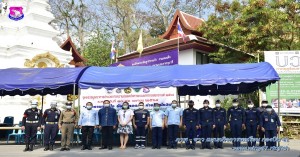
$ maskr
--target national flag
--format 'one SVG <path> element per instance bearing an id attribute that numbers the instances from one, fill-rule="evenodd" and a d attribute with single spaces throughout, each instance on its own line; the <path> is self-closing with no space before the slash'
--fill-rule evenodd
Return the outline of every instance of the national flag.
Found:
<path id="1" fill-rule="evenodd" d="M 110 56 L 111 59 L 114 60 L 116 55 L 116 51 L 114 46 L 114 42 L 112 42 L 112 44 Z"/>
<path id="2" fill-rule="evenodd" d="M 179 19 L 179 17 L 177 23 L 178 35 L 182 37 L 184 42 L 187 42 L 185 40 L 186 36 L 183 31 L 180 24 Z"/>
<path id="3" fill-rule="evenodd" d="M 142 31 L 141 31 L 138 42 L 137 51 L 138 52 L 140 53 L 140 57 L 143 50 L 142 34 Z"/>

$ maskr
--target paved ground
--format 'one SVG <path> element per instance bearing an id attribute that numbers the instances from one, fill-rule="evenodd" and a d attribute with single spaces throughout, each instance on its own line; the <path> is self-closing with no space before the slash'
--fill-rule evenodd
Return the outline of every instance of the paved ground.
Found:
<path id="1" fill-rule="evenodd" d="M 85 157 L 118 157 L 161 157 L 165 156 L 180 157 L 225 157 L 238 156 L 245 157 L 249 156 L 254 157 L 254 156 L 259 157 L 300 157 L 300 140 L 293 140 L 288 143 L 282 143 L 281 146 L 287 146 L 291 149 L 288 151 L 279 151 L 281 152 L 273 151 L 263 151 L 259 152 L 251 151 L 235 151 L 231 149 L 230 144 L 225 144 L 226 148 L 221 150 L 219 149 L 207 150 L 202 150 L 198 148 L 195 150 L 185 150 L 184 148 L 180 148 L 176 150 L 169 150 L 163 147 L 162 149 L 158 150 L 157 149 L 153 150 L 149 147 L 144 150 L 136 150 L 131 147 L 124 150 L 119 149 L 115 147 L 112 151 L 106 150 L 100 150 L 96 147 L 90 151 L 87 150 L 83 151 L 80 150 L 81 147 L 75 146 L 68 152 L 60 152 L 58 146 L 54 151 L 50 151 L 44 152 L 42 147 L 37 146 L 33 152 L 23 152 L 24 146 L 22 145 L 3 145 L 5 144 L 0 145 L 0 157 L 33 157 L 72 157 L 76 156 Z"/>

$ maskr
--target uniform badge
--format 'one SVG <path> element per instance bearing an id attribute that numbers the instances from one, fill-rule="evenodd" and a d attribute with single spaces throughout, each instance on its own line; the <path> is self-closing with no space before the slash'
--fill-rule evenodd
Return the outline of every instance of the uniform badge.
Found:
<path id="1" fill-rule="evenodd" d="M 15 20 L 16 21 L 20 20 L 24 18 L 23 7 L 10 7 L 9 10 L 10 10 L 9 17 L 11 20 Z"/>
<path id="2" fill-rule="evenodd" d="M 119 88 L 117 88 L 116 91 L 116 93 L 121 93 L 121 89 Z"/>
<path id="3" fill-rule="evenodd" d="M 144 87 L 143 90 L 144 93 L 149 93 L 150 91 L 151 90 L 147 87 Z"/>
<path id="4" fill-rule="evenodd" d="M 128 88 L 124 89 L 124 91 L 126 94 L 130 94 L 132 92 L 131 89 L 132 88 Z"/>
<path id="5" fill-rule="evenodd" d="M 265 121 L 268 121 L 268 118 L 265 118 Z"/>

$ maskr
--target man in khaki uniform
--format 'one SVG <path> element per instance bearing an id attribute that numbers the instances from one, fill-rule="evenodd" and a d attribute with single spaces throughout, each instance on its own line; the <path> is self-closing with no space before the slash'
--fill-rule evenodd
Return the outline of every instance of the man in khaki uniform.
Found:
<path id="1" fill-rule="evenodd" d="M 73 109 L 72 108 L 72 102 L 67 102 L 66 105 L 66 110 L 63 111 L 60 116 L 59 121 L 59 128 L 61 131 L 61 150 L 59 151 L 63 151 L 65 150 L 69 151 L 70 149 L 70 143 L 73 137 L 75 125 L 77 124 L 77 114 L 75 110 Z"/>

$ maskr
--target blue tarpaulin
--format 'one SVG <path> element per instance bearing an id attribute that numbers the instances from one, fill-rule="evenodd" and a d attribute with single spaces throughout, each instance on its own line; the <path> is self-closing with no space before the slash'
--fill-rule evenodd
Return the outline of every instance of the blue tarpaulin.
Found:
<path id="1" fill-rule="evenodd" d="M 41 94 L 39 95 L 54 94 L 69 94 L 73 93 L 73 88 L 74 84 L 77 85 L 79 79 L 85 68 L 12 68 L 8 69 L 0 69 L 0 96 L 9 95 L 34 95 Z"/>
<path id="2" fill-rule="evenodd" d="M 126 88 L 130 87 L 134 88 L 151 87 L 178 87 L 178 95 L 208 95 L 249 93 L 275 82 L 280 79 L 278 74 L 270 64 L 265 62 L 260 63 L 242 64 L 216 64 L 194 65 L 155 66 L 113 67 L 91 67 L 86 70 L 79 81 L 79 88 L 85 89 L 90 88 L 98 89 L 101 88 Z"/>

